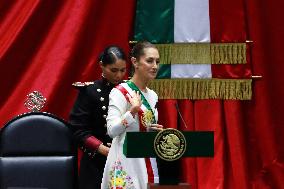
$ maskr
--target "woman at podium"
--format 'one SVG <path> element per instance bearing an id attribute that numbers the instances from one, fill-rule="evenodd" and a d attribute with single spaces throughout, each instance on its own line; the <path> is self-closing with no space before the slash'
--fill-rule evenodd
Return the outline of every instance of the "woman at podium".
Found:
<path id="1" fill-rule="evenodd" d="M 156 47 L 152 44 L 148 42 L 138 42 L 133 48 L 131 54 L 131 62 L 134 68 L 134 72 L 133 77 L 129 80 L 116 86 L 111 92 L 109 98 L 109 107 L 107 119 L 107 129 L 109 136 L 113 138 L 112 145 L 110 149 L 104 171 L 101 189 L 111 188 L 125 188 L 129 189 L 134 188 L 139 189 L 143 189 L 147 188 L 147 183 L 159 183 L 159 177 L 156 160 L 155 158 L 127 158 L 123 153 L 123 146 L 126 133 L 134 131 L 146 132 L 150 130 L 161 130 L 163 126 L 158 124 L 157 125 L 158 115 L 156 106 L 158 99 L 157 93 L 147 87 L 148 83 L 156 77 L 159 64 L 159 53 Z"/>

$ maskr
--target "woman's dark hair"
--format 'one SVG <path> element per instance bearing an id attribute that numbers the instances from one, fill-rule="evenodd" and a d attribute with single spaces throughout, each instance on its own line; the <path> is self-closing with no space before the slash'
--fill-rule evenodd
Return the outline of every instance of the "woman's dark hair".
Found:
<path id="1" fill-rule="evenodd" d="M 116 46 L 110 46 L 106 48 L 105 48 L 103 52 L 101 53 L 99 57 L 99 61 L 101 62 L 103 66 L 111 64 L 114 64 L 118 59 L 125 60 L 126 60 L 126 56 L 124 52 L 120 47 Z"/>
<path id="2" fill-rule="evenodd" d="M 133 57 L 137 59 L 138 61 L 140 57 L 144 55 L 144 49 L 147 48 L 153 48 L 157 49 L 157 47 L 153 44 L 147 41 L 140 41 L 142 42 L 138 42 L 132 49 L 130 55 L 130 57 Z"/>

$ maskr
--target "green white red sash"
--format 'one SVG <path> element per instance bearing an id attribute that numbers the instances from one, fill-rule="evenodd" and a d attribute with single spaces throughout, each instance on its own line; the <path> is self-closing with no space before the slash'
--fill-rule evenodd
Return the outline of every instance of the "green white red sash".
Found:
<path id="1" fill-rule="evenodd" d="M 146 99 L 143 94 L 133 82 L 129 81 L 127 81 L 124 85 L 122 84 L 117 85 L 116 88 L 122 92 L 128 102 L 129 102 L 129 99 L 127 95 L 128 93 L 131 97 L 132 95 L 128 92 L 133 91 L 138 91 L 141 96 L 142 100 L 142 104 L 138 113 L 139 119 L 139 130 L 144 132 L 147 131 L 146 126 L 143 125 L 143 116 L 145 112 L 151 112 L 152 116 L 152 123 L 156 123 L 155 115 L 154 114 L 152 109 L 150 105 Z M 148 178 L 148 182 L 153 183 L 154 183 L 154 176 L 153 169 L 151 163 L 150 158 L 145 158 L 144 157 L 146 166 Z"/>
<path id="2" fill-rule="evenodd" d="M 154 112 L 151 107 L 147 100 L 143 94 L 136 85 L 132 82 L 128 80 L 124 85 L 122 84 L 116 86 L 117 89 L 120 90 L 125 97 L 128 102 L 129 102 L 129 100 L 127 95 L 128 93 L 131 97 L 132 95 L 128 92 L 131 91 L 137 91 L 141 95 L 142 103 L 142 104 L 138 113 L 139 119 L 139 127 L 140 131 L 146 131 L 146 127 L 150 124 L 158 123 L 156 121 Z"/>

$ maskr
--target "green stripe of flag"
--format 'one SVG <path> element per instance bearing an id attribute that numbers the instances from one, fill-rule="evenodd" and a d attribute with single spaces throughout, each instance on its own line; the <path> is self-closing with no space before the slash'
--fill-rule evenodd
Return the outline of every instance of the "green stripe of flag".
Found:
<path id="1" fill-rule="evenodd" d="M 167 79 L 171 78 L 171 65 L 169 64 L 161 64 L 160 63 L 159 68 L 156 78 L 159 79 Z"/>
<path id="2" fill-rule="evenodd" d="M 173 43 L 174 41 L 174 0 L 137 0 L 136 10 L 135 29 L 134 40 L 139 41 L 147 40 L 153 43 Z"/>
<path id="3" fill-rule="evenodd" d="M 149 41 L 153 43 L 173 43 L 174 41 L 174 0 L 163 0 L 162 2 L 159 0 L 137 0 L 136 14 L 134 36 L 134 41 L 141 41 L 145 40 Z M 171 65 L 160 65 L 158 75 L 157 73 L 157 78 L 162 79 L 171 77 Z"/>

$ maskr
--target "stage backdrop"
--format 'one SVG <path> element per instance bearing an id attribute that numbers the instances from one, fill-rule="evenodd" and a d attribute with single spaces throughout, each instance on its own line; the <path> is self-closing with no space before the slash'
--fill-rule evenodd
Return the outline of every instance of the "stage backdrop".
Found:
<path id="1" fill-rule="evenodd" d="M 182 130 L 209 130 L 215 132 L 215 158 L 187 158 L 182 160 L 182 181 L 191 183 L 194 188 L 204 189 L 251 188 L 284 188 L 284 150 L 283 146 L 284 124 L 283 108 L 284 104 L 283 76 L 284 64 L 284 59 L 282 47 L 284 30 L 282 9 L 284 2 L 278 0 L 274 1 L 254 0 L 249 1 L 237 0 L 229 2 L 224 0 L 209 0 L 211 42 L 226 42 L 252 40 L 249 50 L 249 58 L 251 75 L 262 75 L 262 79 L 253 81 L 253 95 L 251 101 L 221 100 L 161 100 L 159 105 L 160 115 L 160 123 L 168 127 L 178 128 Z M 129 51 L 129 40 L 133 39 L 134 31 L 135 1 L 131 0 L 116 1 L 112 0 L 81 0 L 59 1 L 27 0 L 9 1 L 1 0 L 0 5 L 0 86 L 1 90 L 0 101 L 0 126 L 16 115 L 27 112 L 23 104 L 27 94 L 36 90 L 40 91 L 47 99 L 47 104 L 44 110 L 52 113 L 67 120 L 71 108 L 74 102 L 77 92 L 71 85 L 74 81 L 90 81 L 100 77 L 100 71 L 97 61 L 98 54 L 108 45 L 115 44 L 120 45 L 125 51 Z M 230 66 L 219 65 L 212 68 L 212 74 L 217 73 L 216 77 L 228 77 L 227 73 L 234 73 Z M 175 106 L 177 102 L 188 127 L 178 123 L 178 118 Z"/>

